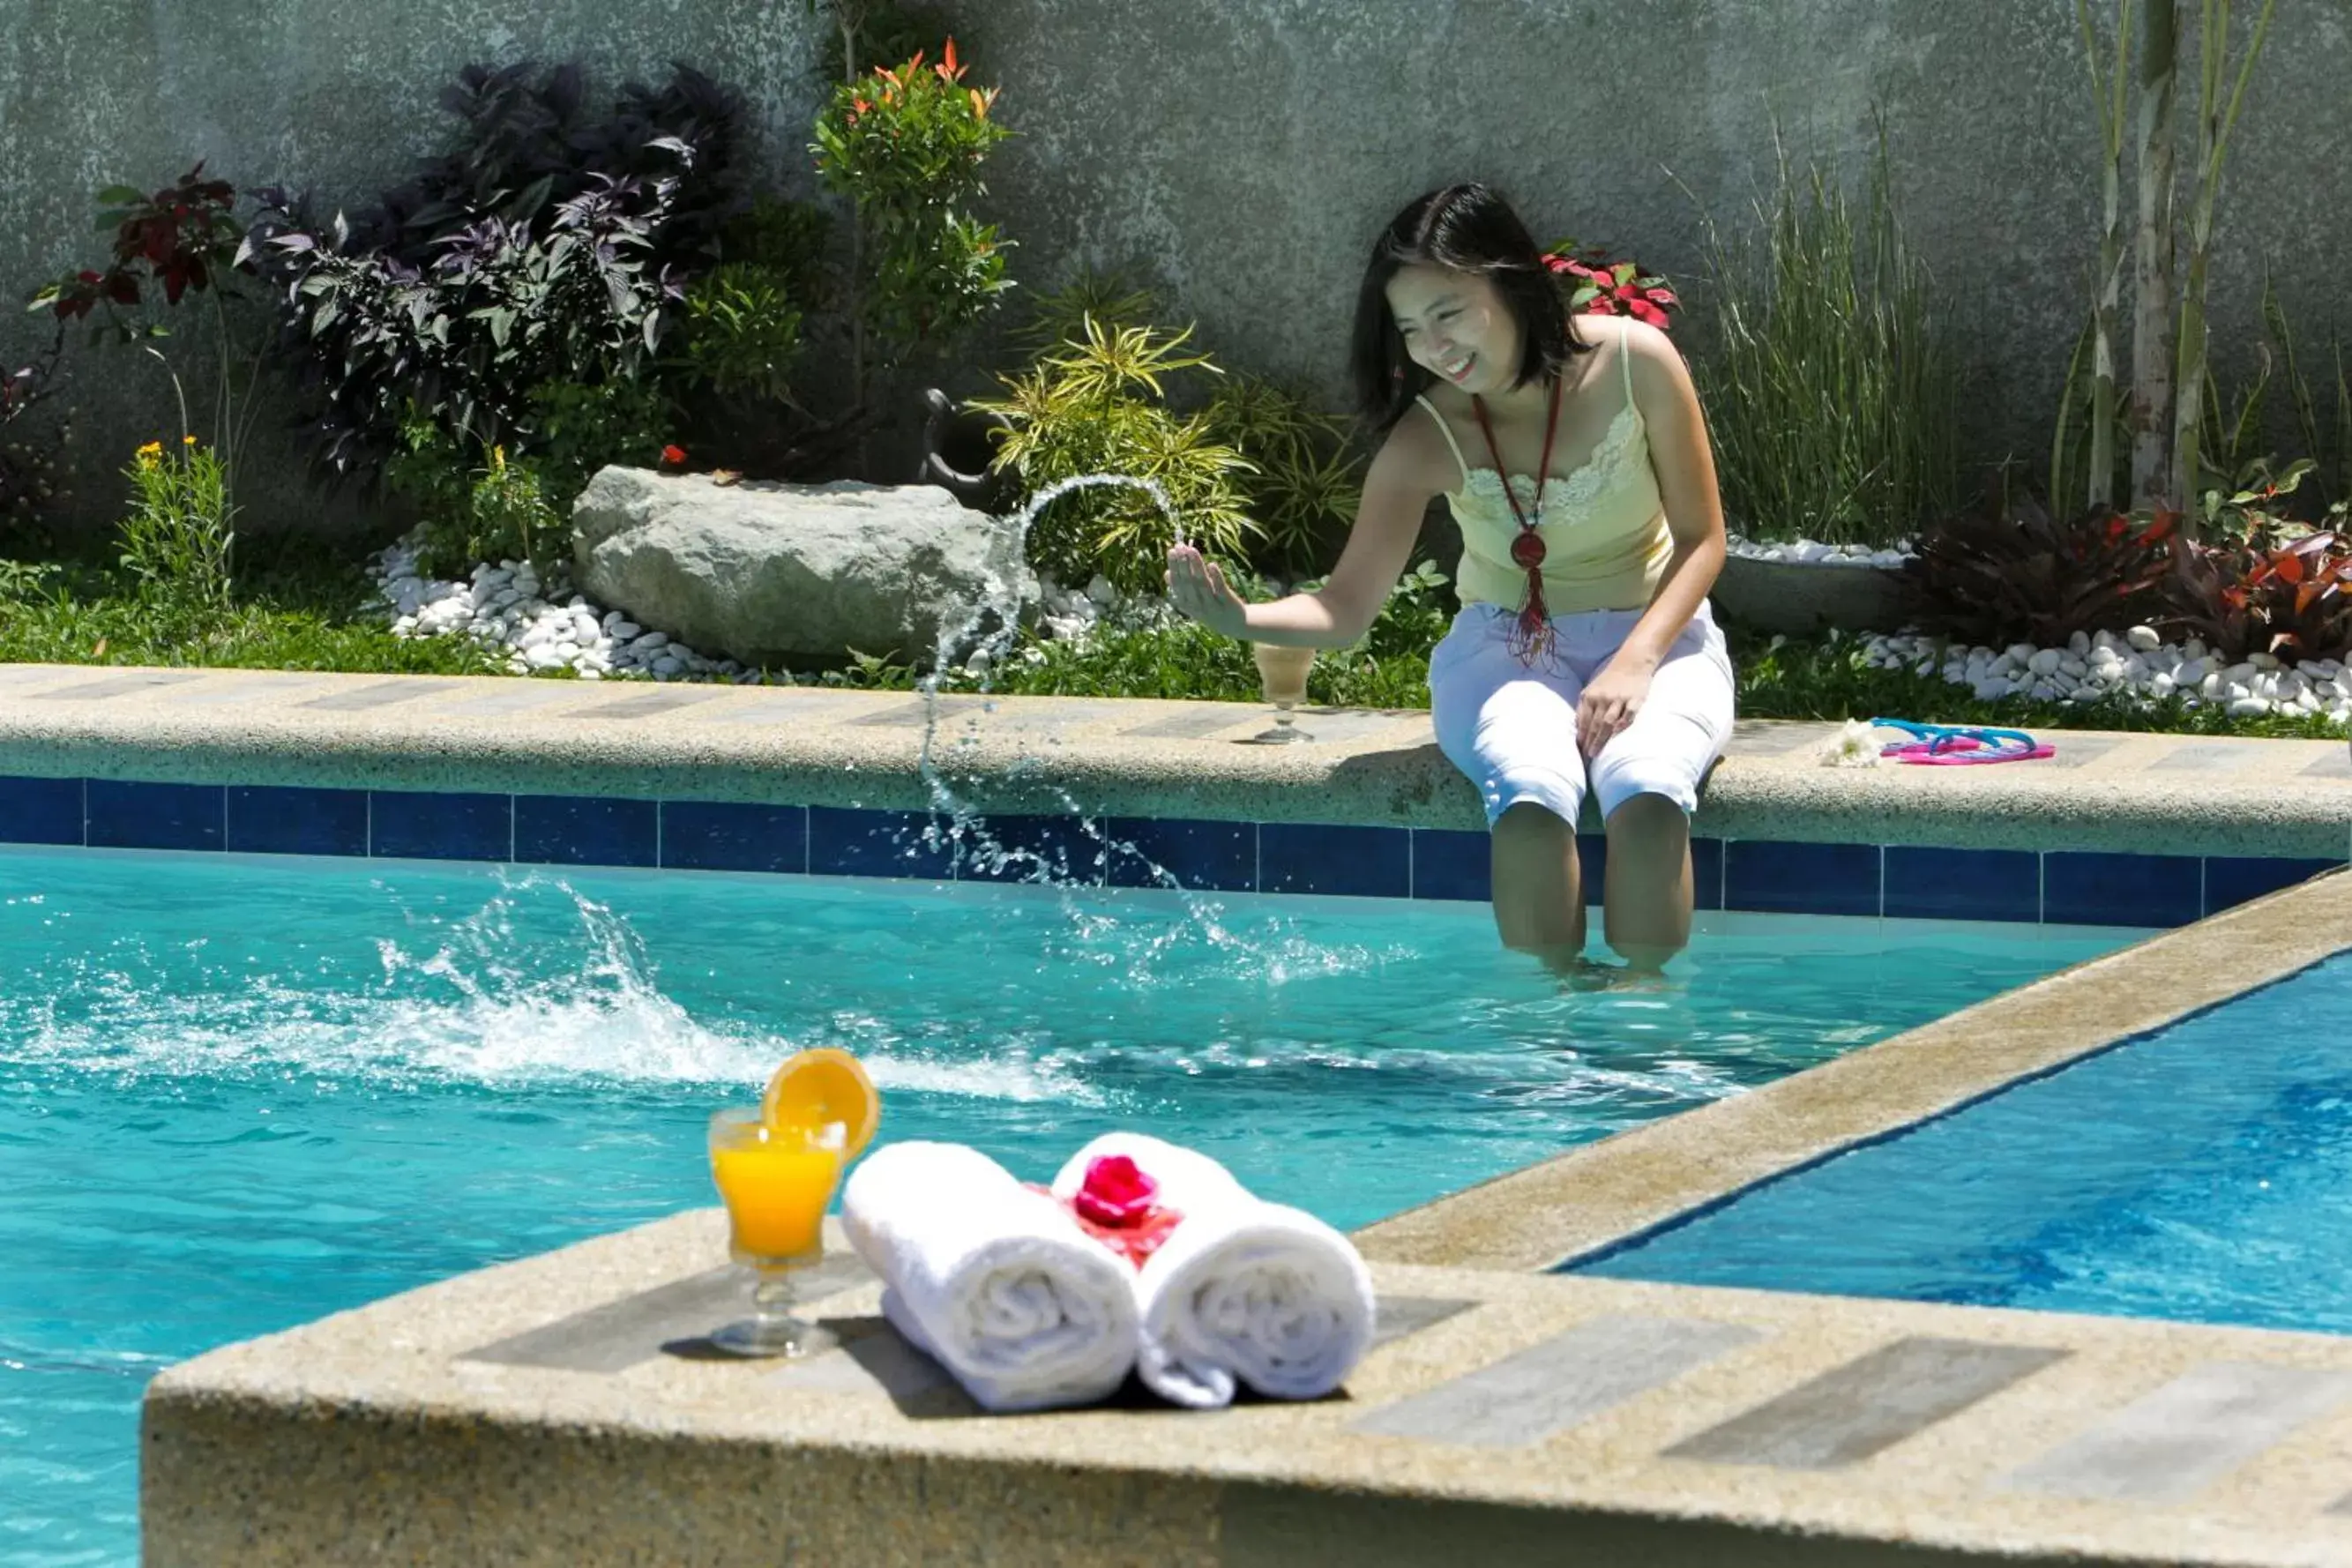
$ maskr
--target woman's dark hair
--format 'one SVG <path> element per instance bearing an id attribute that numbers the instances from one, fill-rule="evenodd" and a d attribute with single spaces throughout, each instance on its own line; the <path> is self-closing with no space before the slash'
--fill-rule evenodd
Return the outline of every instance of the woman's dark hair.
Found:
<path id="1" fill-rule="evenodd" d="M 1521 359 L 1514 386 L 1559 374 L 1571 355 L 1591 348 L 1573 332 L 1562 295 L 1528 230 L 1503 196 L 1483 184 L 1470 183 L 1426 193 L 1408 205 L 1390 222 L 1375 244 L 1360 289 L 1351 348 L 1351 372 L 1360 408 L 1377 431 L 1394 426 L 1435 377 L 1410 358 L 1385 291 L 1389 281 L 1406 265 L 1429 264 L 1484 276 L 1493 283 L 1521 332 Z"/>

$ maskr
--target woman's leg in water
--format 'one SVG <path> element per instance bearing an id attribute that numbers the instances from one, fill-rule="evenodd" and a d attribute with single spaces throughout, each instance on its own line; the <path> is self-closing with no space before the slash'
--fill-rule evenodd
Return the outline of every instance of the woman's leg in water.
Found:
<path id="1" fill-rule="evenodd" d="M 1610 946 L 1635 968 L 1657 968 L 1688 944 L 1695 903 L 1689 824 L 1700 784 L 1728 737 L 1733 720 L 1734 683 L 1729 659 L 1709 614 L 1701 613 L 1668 651 L 1633 723 L 1611 740 L 1591 763 L 1591 786 L 1604 820 L 1609 849 L 1603 892 L 1605 935 Z"/>
<path id="2" fill-rule="evenodd" d="M 1582 683 L 1563 660 L 1531 668 L 1509 650 L 1507 615 L 1483 605 L 1464 610 L 1452 632 L 1433 653 L 1430 678 L 1434 727 L 1442 751 L 1479 790 L 1490 826 L 1491 894 L 1499 937 L 1506 947 L 1534 953 L 1557 970 L 1573 966 L 1585 943 L 1586 922 L 1574 828 L 1586 789 L 1585 765 L 1576 745 L 1575 715 Z"/>
<path id="3" fill-rule="evenodd" d="M 1676 803 L 1661 795 L 1644 793 L 1624 801 L 1605 820 L 1609 856 L 1603 890 L 1605 937 L 1611 948 L 1635 968 L 1656 969 L 1688 944 L 1695 900 L 1688 816 Z"/>
<path id="4" fill-rule="evenodd" d="M 1490 846 L 1493 902 L 1498 932 L 1505 947 L 1533 953 L 1553 969 L 1565 971 L 1577 965 L 1586 942 L 1586 915 L 1574 828 L 1551 810 L 1530 801 L 1522 801 L 1505 809 L 1493 826 Z"/>

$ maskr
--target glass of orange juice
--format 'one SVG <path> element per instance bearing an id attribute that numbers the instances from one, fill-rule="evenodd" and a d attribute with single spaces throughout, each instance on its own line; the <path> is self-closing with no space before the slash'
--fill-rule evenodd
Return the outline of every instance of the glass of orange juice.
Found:
<path id="1" fill-rule="evenodd" d="M 842 1176 L 845 1152 L 843 1126 L 778 1124 L 759 1105 L 724 1109 L 712 1116 L 707 1136 L 714 1180 L 729 1214 L 730 1257 L 755 1272 L 751 1318 L 729 1323 L 711 1333 L 711 1342 L 722 1350 L 748 1357 L 801 1357 L 817 1353 L 838 1342 L 830 1331 L 793 1313 L 795 1272 L 821 1259 L 823 1247 L 822 1222 Z"/>

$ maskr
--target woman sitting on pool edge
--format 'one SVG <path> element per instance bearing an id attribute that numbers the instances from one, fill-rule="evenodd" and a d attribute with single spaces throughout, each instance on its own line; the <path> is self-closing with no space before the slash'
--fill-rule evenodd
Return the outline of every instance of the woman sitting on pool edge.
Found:
<path id="1" fill-rule="evenodd" d="M 1455 581 L 1463 608 L 1429 661 L 1433 719 L 1442 751 L 1480 790 L 1491 832 L 1492 897 L 1501 941 L 1564 971 L 1578 963 L 1587 934 L 1574 828 L 1589 783 L 1605 824 L 1604 931 L 1608 944 L 1634 967 L 1657 968 L 1687 943 L 1694 903 L 1687 815 L 1733 724 L 1730 660 L 1706 599 L 1726 559 L 1727 541 L 1710 448 L 1688 370 L 1664 332 L 1631 318 L 1570 314 L 1527 227 L 1496 193 L 1473 183 L 1425 194 L 1395 216 L 1374 247 L 1358 301 L 1350 367 L 1365 413 L 1382 437 L 1343 554 L 1320 591 L 1249 605 L 1190 545 L 1170 551 L 1169 593 L 1179 611 L 1224 635 L 1286 647 L 1343 647 L 1364 635 L 1407 564 L 1428 500 L 1445 492 L 1465 544 Z"/>

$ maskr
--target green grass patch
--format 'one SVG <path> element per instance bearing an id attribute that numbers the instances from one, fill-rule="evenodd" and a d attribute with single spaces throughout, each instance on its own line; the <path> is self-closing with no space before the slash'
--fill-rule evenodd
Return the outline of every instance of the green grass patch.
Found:
<path id="1" fill-rule="evenodd" d="M 233 607 L 201 627 L 173 627 L 119 573 L 87 561 L 43 569 L 37 577 L 0 562 L 0 662 L 239 668 L 391 674 L 505 675 L 505 656 L 463 637 L 396 637 L 376 606 L 364 569 L 320 547 L 294 543 L 239 567 Z M 1987 702 L 1937 675 L 1870 667 L 1856 637 L 1773 640 L 1736 631 L 1730 635 L 1741 718 L 1832 721 L 1884 716 L 2027 728 L 2337 739 L 2346 730 L 2322 716 L 2232 718 L 2218 706 L 2189 708 L 2178 697 L 2152 705 L 2116 696 L 2088 706 L 2011 697 Z M 1187 622 L 1164 626 L 1104 626 L 1083 643 L 1024 638 L 984 684 L 997 694 L 1261 702 L 1259 680 L 1246 645 Z M 1309 676 L 1310 706 L 1426 709 L 1427 648 L 1438 621 L 1424 610 L 1399 610 L 1359 647 L 1323 653 Z M 905 665 L 865 658 L 824 683 L 866 689 L 915 689 L 918 672 Z M 958 669 L 940 682 L 945 690 L 981 690 L 982 680 Z"/>
<path id="2" fill-rule="evenodd" d="M 463 637 L 403 638 L 393 635 L 386 618 L 369 611 L 373 587 L 363 568 L 311 548 L 294 546 L 268 553 L 236 573 L 231 607 L 194 626 L 142 599 L 120 573 L 86 560 L 27 571 L 0 563 L 0 662 L 262 668 L 397 674 L 504 674 L 504 656 Z"/>

